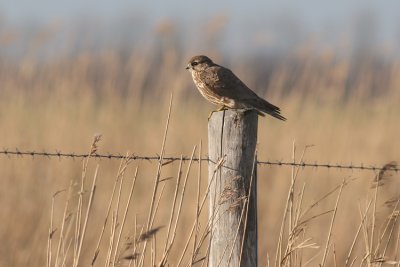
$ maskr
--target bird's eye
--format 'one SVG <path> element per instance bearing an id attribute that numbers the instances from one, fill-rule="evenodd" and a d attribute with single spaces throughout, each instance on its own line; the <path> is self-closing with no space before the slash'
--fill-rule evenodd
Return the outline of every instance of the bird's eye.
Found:
<path id="1" fill-rule="evenodd" d="M 192 62 L 192 66 L 194 66 L 198 65 L 198 62 Z"/>

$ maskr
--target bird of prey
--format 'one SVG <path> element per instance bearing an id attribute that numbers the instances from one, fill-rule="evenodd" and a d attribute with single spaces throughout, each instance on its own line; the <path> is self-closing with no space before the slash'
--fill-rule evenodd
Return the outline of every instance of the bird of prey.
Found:
<path id="1" fill-rule="evenodd" d="M 286 118 L 281 115 L 280 108 L 272 104 L 260 97 L 249 88 L 230 70 L 213 62 L 211 59 L 203 55 L 199 55 L 191 58 L 186 68 L 190 71 L 194 82 L 196 86 L 204 98 L 220 107 L 217 111 L 225 109 L 239 109 L 256 110 L 260 115 L 264 116 L 268 114 L 280 120 L 286 120 Z"/>

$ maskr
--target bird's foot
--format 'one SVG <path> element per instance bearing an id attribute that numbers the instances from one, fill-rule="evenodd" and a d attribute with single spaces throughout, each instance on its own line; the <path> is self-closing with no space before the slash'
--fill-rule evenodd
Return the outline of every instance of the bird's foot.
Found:
<path id="1" fill-rule="evenodd" d="M 214 112 L 218 112 L 221 111 L 226 110 L 228 109 L 224 106 L 219 107 L 217 110 L 214 110 L 209 113 L 208 119 L 209 121 L 211 117 Z"/>

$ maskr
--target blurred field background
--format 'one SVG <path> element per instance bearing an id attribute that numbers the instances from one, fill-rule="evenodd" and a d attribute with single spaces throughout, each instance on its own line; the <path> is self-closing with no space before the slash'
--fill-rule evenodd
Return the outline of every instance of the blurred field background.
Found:
<path id="1" fill-rule="evenodd" d="M 4 19 L 0 25 L 0 147 L 11 149 L 42 150 L 88 153 L 94 134 L 102 133 L 99 153 L 124 153 L 128 151 L 138 155 L 159 155 L 171 93 L 173 100 L 166 150 L 168 156 L 190 155 L 194 146 L 202 143 L 202 155 L 207 156 L 207 115 L 214 107 L 201 98 L 184 66 L 193 54 L 205 53 L 216 62 L 229 67 L 253 90 L 281 108 L 288 121 L 281 122 L 268 117 L 259 119 L 258 159 L 291 161 L 294 142 L 298 159 L 307 146 L 304 158 L 308 162 L 349 163 L 381 166 L 389 162 L 399 160 L 400 74 L 399 54 L 395 46 L 369 40 L 374 34 L 372 16 L 361 16 L 357 36 L 343 36 L 333 42 L 322 42 L 319 35 L 302 33 L 300 38 L 281 45 L 279 41 L 287 41 L 282 36 L 256 35 L 247 41 L 257 48 L 240 53 L 238 49 L 227 48 L 225 38 L 230 20 L 229 14 L 208 17 L 191 35 L 174 19 L 160 19 L 141 34 L 129 35 L 130 27 L 101 28 L 107 23 L 94 20 L 81 21 L 71 28 L 56 21 L 38 25 L 15 25 Z M 1 225 L 0 266 L 45 266 L 52 195 L 58 190 L 67 189 L 71 181 L 79 181 L 83 164 L 79 160 L 0 156 L 1 177 L 0 202 Z M 356 179 L 344 188 L 332 236 L 333 244 L 327 262 L 328 266 L 334 266 L 333 251 L 338 263 L 344 261 L 360 221 L 359 205 L 363 211 L 374 195 L 371 185 L 376 174 L 372 172 L 317 169 L 300 170 L 298 190 L 305 184 L 304 206 L 308 206 L 341 183 L 343 178 Z M 258 175 L 259 209 L 259 256 L 261 266 L 265 266 L 269 256 L 273 263 L 292 170 L 288 167 L 274 167 L 260 166 Z M 118 160 L 91 160 L 88 173 L 92 174 L 99 163 L 98 188 L 81 262 L 82 266 L 90 263 L 119 164 Z M 139 225 L 145 223 L 150 202 L 151 188 L 157 162 L 137 161 L 129 165 L 126 176 L 131 178 L 137 165 L 139 172 L 132 210 L 128 218 L 125 235 L 132 231 L 135 214 Z M 313 258 L 312 267 L 320 262 L 330 219 L 328 215 L 319 217 L 308 224 L 305 235 L 318 245 L 320 249 L 304 249 L 304 261 Z M 184 242 L 193 220 L 197 182 L 198 163 L 192 164 L 177 244 Z M 399 173 L 387 179 L 377 204 L 380 232 L 391 209 L 382 203 L 397 198 L 399 193 Z M 66 196 L 62 194 L 56 201 L 54 216 L 57 224 L 61 221 Z M 179 164 L 175 162 L 163 167 L 161 177 L 175 179 Z M 316 207 L 314 214 L 333 209 L 336 197 L 330 197 Z M 168 207 L 160 207 L 155 226 L 165 225 L 170 211 Z M 296 37 L 296 23 L 275 23 L 289 36 Z M 170 203 L 175 185 L 167 181 L 162 203 Z M 359 265 L 365 254 L 365 244 L 359 240 L 355 252 Z M 387 258 L 399 261 L 398 241 L 393 243 Z M 143 25 L 133 17 L 126 21 L 136 30 Z M 173 267 L 180 252 L 179 246 L 174 249 L 171 261 Z M 207 174 L 207 165 L 202 163 L 202 173 Z M 207 177 L 203 175 L 202 191 Z M 165 235 L 165 230 L 161 229 L 159 235 Z"/>

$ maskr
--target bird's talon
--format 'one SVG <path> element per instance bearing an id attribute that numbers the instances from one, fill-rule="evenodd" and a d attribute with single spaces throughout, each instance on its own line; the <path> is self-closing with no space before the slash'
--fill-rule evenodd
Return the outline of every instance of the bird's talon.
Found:
<path id="1" fill-rule="evenodd" d="M 212 112 L 217 112 L 225 110 L 226 110 L 228 109 L 224 106 L 221 106 L 220 108 Z"/>
<path id="2" fill-rule="evenodd" d="M 211 117 L 214 112 L 219 112 L 220 111 L 227 110 L 227 108 L 223 106 L 221 107 L 216 110 L 214 110 L 209 113 L 208 120 L 209 121 Z"/>
<path id="3" fill-rule="evenodd" d="M 208 121 L 209 121 L 211 117 L 214 112 L 215 111 L 211 111 L 208 116 Z"/>

